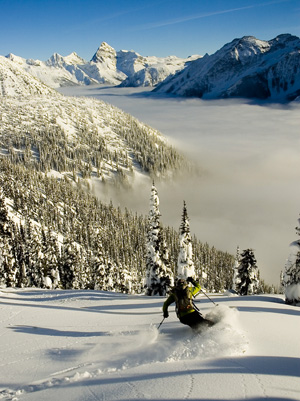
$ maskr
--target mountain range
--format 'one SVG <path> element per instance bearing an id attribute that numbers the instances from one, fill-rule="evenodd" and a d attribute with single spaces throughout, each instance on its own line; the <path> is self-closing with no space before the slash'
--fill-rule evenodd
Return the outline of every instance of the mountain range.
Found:
<path id="1" fill-rule="evenodd" d="M 10 53 L 7 58 L 21 66 L 26 71 L 38 78 L 46 84 L 54 88 L 65 86 L 82 84 L 85 85 L 104 83 L 112 85 L 133 86 L 153 86 L 162 81 L 170 75 L 175 73 L 183 68 L 191 61 L 196 59 L 201 56 L 194 56 L 184 59 L 175 56 L 171 56 L 163 58 L 155 57 L 144 57 L 133 51 L 129 51 L 125 50 L 117 51 L 103 41 L 90 61 L 87 61 L 80 57 L 74 52 L 65 57 L 55 53 L 45 62 L 39 60 L 25 59 Z"/>
<path id="2" fill-rule="evenodd" d="M 123 87 L 127 86 L 134 87 L 143 86 L 154 87 L 154 92 L 165 93 L 188 97 L 198 97 L 206 99 L 237 97 L 267 99 L 274 101 L 288 101 L 296 99 L 300 93 L 300 38 L 284 33 L 269 41 L 261 40 L 251 36 L 235 39 L 213 54 L 203 56 L 195 55 L 185 59 L 174 56 L 162 58 L 156 57 L 142 56 L 134 51 L 121 50 L 117 51 L 103 41 L 90 61 L 86 61 L 74 52 L 65 57 L 55 53 L 45 62 L 37 60 L 26 59 L 10 54 L 6 57 L 49 86 L 53 88 L 72 85 L 106 84 Z"/>

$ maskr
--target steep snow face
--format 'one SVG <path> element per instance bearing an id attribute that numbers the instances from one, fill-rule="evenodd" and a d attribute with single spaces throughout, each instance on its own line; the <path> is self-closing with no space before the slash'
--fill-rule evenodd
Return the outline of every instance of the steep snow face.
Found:
<path id="1" fill-rule="evenodd" d="M 149 57 L 143 59 L 145 60 L 144 64 L 139 71 L 133 74 L 128 76 L 120 85 L 122 87 L 140 87 L 138 86 L 149 87 L 147 86 L 153 87 L 163 81 L 168 77 L 173 75 L 177 72 L 181 70 L 185 67 L 192 61 L 199 58 L 201 56 L 192 56 L 186 59 L 181 59 L 174 56 L 170 56 L 165 58 Z"/>
<path id="2" fill-rule="evenodd" d="M 236 59 L 244 63 L 248 62 L 250 58 L 260 54 L 264 53 L 270 49 L 270 44 L 265 41 L 259 40 L 252 36 L 248 36 L 238 39 L 230 43 L 233 45 L 231 51 L 236 57 Z"/>
<path id="3" fill-rule="evenodd" d="M 120 85 L 120 87 L 141 87 L 139 86 L 148 87 L 153 87 L 166 78 L 171 74 L 170 69 L 163 65 L 159 65 L 155 67 L 147 67 L 142 69 L 133 75 L 125 79 Z"/>
<path id="4" fill-rule="evenodd" d="M 146 61 L 147 63 L 147 58 L 143 57 L 137 53 L 133 51 L 122 50 L 118 52 L 117 53 L 117 68 L 129 77 L 144 68 Z"/>
<path id="5" fill-rule="evenodd" d="M 281 35 L 270 41 L 262 41 L 250 36 L 234 40 L 223 47 L 213 55 L 206 55 L 201 59 L 196 60 L 173 77 L 169 77 L 157 87 L 154 91 L 171 93 L 183 96 L 193 96 L 206 98 L 239 97 L 284 100 L 295 99 L 300 92 L 300 70 L 299 66 L 300 54 L 300 38 L 288 34 Z"/>
<path id="6" fill-rule="evenodd" d="M 107 62 L 107 60 L 109 60 L 113 63 L 112 64 L 116 65 L 116 53 L 115 49 L 114 49 L 105 42 L 102 42 L 102 43 L 95 54 L 94 55 L 91 61 L 95 63 L 98 63 Z"/>

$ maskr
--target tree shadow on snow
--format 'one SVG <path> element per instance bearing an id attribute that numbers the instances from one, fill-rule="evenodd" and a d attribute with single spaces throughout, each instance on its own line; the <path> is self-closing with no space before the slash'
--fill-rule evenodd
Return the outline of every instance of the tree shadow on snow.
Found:
<path id="1" fill-rule="evenodd" d="M 33 326 L 19 325 L 8 327 L 8 328 L 14 331 L 19 333 L 39 335 L 45 336 L 68 337 L 95 337 L 106 336 L 110 336 L 113 334 L 110 332 L 99 331 L 95 332 L 77 331 L 68 330 L 66 331 L 48 328 L 45 328 Z"/>
<path id="2" fill-rule="evenodd" d="M 249 312 L 260 313 L 265 312 L 270 313 L 283 314 L 295 316 L 300 316 L 300 310 L 296 310 L 290 309 L 292 310 L 284 309 L 271 308 L 257 307 L 243 307 L 239 306 L 235 308 L 238 309 L 236 310 L 243 312 Z"/>
<path id="3" fill-rule="evenodd" d="M 24 299 L 22 303 L 13 302 L 9 302 L 6 297 L 5 300 L 1 302 L 6 305 L 20 306 L 28 308 L 32 308 L 62 310 L 69 311 L 101 313 L 122 315 L 156 315 L 161 312 L 150 312 L 145 310 L 157 307 L 162 311 L 162 306 L 163 302 L 157 302 L 141 304 L 136 303 L 132 304 L 116 304 L 110 305 L 88 306 L 87 307 L 81 306 L 74 307 L 69 304 L 51 304 L 41 303 L 38 299 L 36 303 L 24 303 Z M 143 309 L 145 312 L 134 312 L 135 309 Z M 16 297 L 12 300 L 15 301 Z M 121 300 L 118 297 L 117 300 Z M 126 313 L 126 308 L 128 310 Z"/>
<path id="4" fill-rule="evenodd" d="M 272 308 L 267 306 L 268 303 L 275 303 L 277 304 L 286 305 L 283 299 L 279 297 L 266 296 L 262 295 L 253 295 L 251 296 L 238 296 L 235 298 L 221 297 L 220 298 L 216 297 L 212 298 L 217 305 L 216 306 L 223 304 L 226 306 L 235 308 L 239 311 L 244 312 L 253 312 L 257 313 L 262 312 L 300 316 L 300 308 L 294 306 L 288 307 L 284 309 L 276 308 Z M 210 300 L 200 299 L 198 297 L 199 302 L 196 301 L 197 306 L 200 307 L 205 304 L 206 306 Z M 258 302 L 257 306 L 249 305 L 249 301 Z M 239 305 L 236 306 L 232 305 L 236 299 Z M 247 306 L 241 306 L 241 302 L 246 302 Z"/>
<path id="5" fill-rule="evenodd" d="M 84 311 L 85 310 L 98 313 L 105 313 L 123 315 L 145 315 L 145 312 L 136 312 L 136 310 L 145 309 L 159 308 L 161 309 L 161 313 L 162 309 L 163 302 L 157 303 L 159 302 L 152 302 L 154 303 L 140 304 L 135 303 L 133 304 L 129 304 L 107 305 L 91 306 L 83 307 Z M 147 315 L 155 315 L 159 312 L 156 311 L 154 312 L 147 312 Z"/>
<path id="6" fill-rule="evenodd" d="M 19 291 L 12 291 L 7 294 L 19 295 L 17 297 L 13 297 L 14 300 L 24 301 L 24 300 L 32 302 L 52 302 L 69 300 L 73 299 L 93 301 L 97 301 L 118 300 L 131 299 L 136 296 L 126 294 L 93 290 L 45 290 L 37 289 L 39 290 Z M 6 299 L 8 297 L 3 297 Z"/>

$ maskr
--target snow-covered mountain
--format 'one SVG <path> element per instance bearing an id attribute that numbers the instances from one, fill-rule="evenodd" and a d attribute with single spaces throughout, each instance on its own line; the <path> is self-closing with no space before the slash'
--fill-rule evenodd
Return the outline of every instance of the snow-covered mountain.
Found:
<path id="1" fill-rule="evenodd" d="M 68 171 L 75 170 L 80 175 L 86 175 L 83 170 L 89 169 L 88 176 L 115 177 L 120 173 L 123 178 L 127 177 L 131 182 L 135 172 L 143 172 L 161 176 L 177 169 L 185 164 L 184 159 L 169 145 L 164 137 L 157 131 L 135 119 L 131 116 L 116 108 L 103 102 L 94 99 L 65 97 L 47 86 L 27 72 L 23 70 L 21 66 L 4 57 L 0 56 L 0 110 L 1 114 L 0 137 L 2 137 L 2 148 L 8 150 L 12 143 L 14 149 L 20 155 L 24 153 L 23 141 L 27 138 L 32 148 L 44 149 L 42 153 L 32 151 L 32 157 L 43 164 L 44 156 L 49 169 L 59 165 L 57 157 L 64 160 L 62 170 Z M 50 149 L 54 146 L 58 146 L 60 155 Z"/>
<path id="2" fill-rule="evenodd" d="M 42 95 L 53 95 L 57 92 L 44 84 L 38 79 L 33 76 L 22 68 L 21 61 L 17 57 L 17 63 L 2 56 L 0 56 L 0 97 L 11 96 L 19 96 Z"/>
<path id="3" fill-rule="evenodd" d="M 300 95 L 300 38 L 288 34 L 277 36 L 274 40 L 264 41 L 251 36 L 246 36 L 240 39 L 236 39 L 226 45 L 212 55 L 207 55 L 192 62 L 184 69 L 169 77 L 155 88 L 154 91 L 170 93 L 182 96 L 193 96 L 207 99 L 212 98 L 240 97 L 279 100 L 292 100 Z"/>
<path id="4" fill-rule="evenodd" d="M 54 88 L 65 86 L 81 84 L 86 85 L 94 83 L 105 83 L 113 85 L 136 86 L 153 86 L 162 81 L 168 76 L 175 73 L 185 67 L 187 63 L 201 56 L 192 56 L 186 59 L 179 58 L 175 56 L 171 56 L 163 58 L 155 57 L 144 57 L 133 51 L 122 50 L 117 51 L 103 41 L 90 61 L 86 61 L 80 57 L 74 52 L 65 57 L 55 53 L 45 62 L 39 60 L 25 59 L 12 54 L 7 55 L 10 60 L 22 67 L 25 71 L 40 79 L 44 83 Z"/>

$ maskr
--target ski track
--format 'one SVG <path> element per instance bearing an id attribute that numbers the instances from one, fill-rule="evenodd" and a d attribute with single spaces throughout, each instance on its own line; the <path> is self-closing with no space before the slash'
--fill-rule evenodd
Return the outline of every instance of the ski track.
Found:
<path id="1" fill-rule="evenodd" d="M 194 388 L 195 379 L 194 375 L 189 369 L 185 361 L 184 363 L 185 369 L 188 374 L 187 376 L 188 376 L 190 383 L 188 387 L 186 395 L 184 397 L 185 400 L 189 399 L 193 392 Z"/>
<path id="2" fill-rule="evenodd" d="M 179 326 L 177 330 L 167 328 L 167 324 L 160 332 L 154 325 L 134 332 L 123 330 L 109 333 L 124 344 L 120 349 L 126 349 L 113 359 L 96 361 L 84 363 L 54 372 L 47 378 L 34 383 L 34 377 L 41 364 L 37 364 L 32 383 L 16 390 L 6 389 L 0 391 L 0 399 L 16 401 L 25 394 L 38 392 L 50 388 L 64 386 L 80 381 L 86 381 L 88 389 L 95 400 L 100 400 L 88 385 L 88 381 L 92 379 L 98 379 L 102 376 L 116 373 L 120 378 L 124 378 L 124 372 L 142 365 L 150 365 L 158 362 L 169 363 L 182 361 L 189 380 L 187 388 L 182 395 L 182 399 L 189 399 L 194 393 L 195 377 L 188 367 L 188 360 L 199 358 L 204 359 L 222 355 L 227 356 L 240 355 L 245 352 L 247 342 L 243 333 L 233 326 L 236 322 L 238 312 L 227 307 L 221 307 L 212 311 L 208 316 L 217 323 L 212 327 L 196 333 L 186 327 Z M 134 399 L 146 399 L 151 396 L 140 391 L 140 387 L 126 378 L 126 385 L 131 389 Z M 80 341 L 73 341 L 61 347 L 59 351 L 82 342 L 85 338 Z M 247 399 L 247 385 L 243 374 L 244 399 Z M 258 383 L 265 397 L 267 397 L 260 379 L 255 375 Z M 35 349 L 30 348 L 30 352 L 41 349 L 37 341 Z M 95 368 L 90 370 L 82 370 L 88 366 Z M 239 365 L 239 368 L 246 369 L 243 365 Z M 71 371 L 76 371 L 73 375 L 69 375 Z M 108 349 L 107 356 L 112 350 Z M 180 335 L 176 337 L 178 330 Z"/>
<path id="3" fill-rule="evenodd" d="M 229 358 L 227 358 L 231 363 L 241 369 L 241 373 L 245 399 L 248 399 L 249 392 L 248 387 L 249 389 L 249 384 L 250 376 L 253 380 L 253 384 L 251 386 L 251 391 L 255 387 L 255 383 L 256 385 L 258 390 L 260 390 L 262 399 L 263 398 L 268 398 L 267 392 L 265 387 L 263 383 L 258 374 L 254 372 L 250 369 L 241 363 L 240 363 Z M 247 373 L 247 379 L 246 381 L 246 371 Z M 244 371 L 245 373 L 242 373 Z M 250 373 L 251 375 L 248 374 Z"/>

